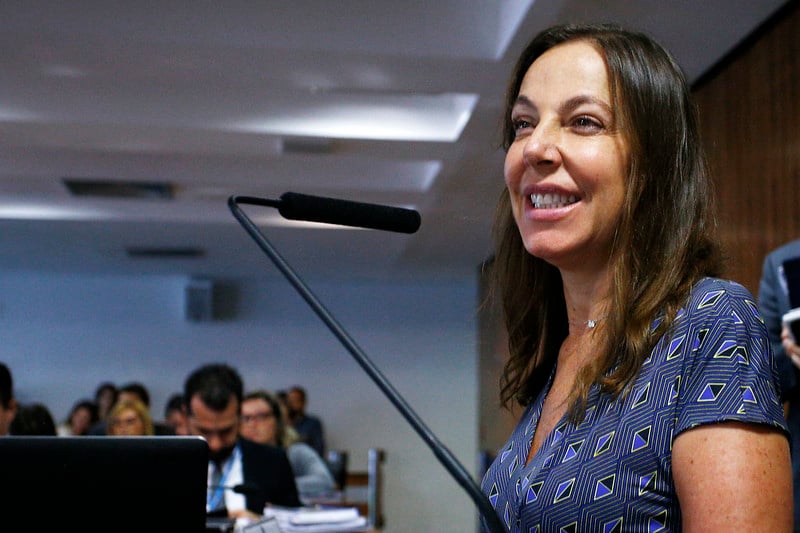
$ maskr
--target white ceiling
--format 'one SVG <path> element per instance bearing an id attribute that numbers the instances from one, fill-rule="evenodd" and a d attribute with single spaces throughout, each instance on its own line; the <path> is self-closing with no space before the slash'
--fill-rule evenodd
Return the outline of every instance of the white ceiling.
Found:
<path id="1" fill-rule="evenodd" d="M 226 203 L 231 194 L 275 198 L 288 191 L 415 208 L 422 216 L 422 228 L 412 235 L 281 223 L 277 210 L 249 206 L 245 209 L 300 276 L 379 279 L 471 276 L 489 253 L 493 209 L 502 184 L 502 153 L 496 150 L 504 87 L 515 57 L 533 33 L 554 22 L 585 20 L 620 22 L 649 32 L 672 50 L 692 81 L 698 78 L 776 10 L 785 0 L 536 0 L 418 0 L 172 1 L 70 1 L 2 0 L 0 12 L 0 269 L 62 272 L 194 275 L 227 278 L 276 275 L 275 269 L 233 217 Z M 68 193 L 63 177 L 172 183 L 176 194 L 173 200 L 77 197 Z M 141 258 L 126 255 L 126 248 L 202 249 L 201 257 Z"/>

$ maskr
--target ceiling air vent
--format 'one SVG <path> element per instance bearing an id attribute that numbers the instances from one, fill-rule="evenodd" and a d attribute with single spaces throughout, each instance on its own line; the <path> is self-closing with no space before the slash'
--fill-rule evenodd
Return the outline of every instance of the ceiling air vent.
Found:
<path id="1" fill-rule="evenodd" d="M 205 254 L 205 249 L 194 247 L 137 247 L 134 246 L 125 248 L 127 255 L 132 258 L 175 259 L 190 259 L 203 257 Z"/>
<path id="2" fill-rule="evenodd" d="M 331 140 L 326 138 L 296 137 L 290 137 L 282 139 L 281 150 L 283 154 L 291 154 L 304 155 L 302 154 L 314 155 L 327 154 L 332 152 L 333 148 L 333 144 Z"/>
<path id="3" fill-rule="evenodd" d="M 157 199 L 170 200 L 174 198 L 175 186 L 169 182 L 146 181 L 132 181 L 86 178 L 79 178 L 63 177 L 62 181 L 72 195 L 88 197 L 122 198 L 143 199 Z"/>

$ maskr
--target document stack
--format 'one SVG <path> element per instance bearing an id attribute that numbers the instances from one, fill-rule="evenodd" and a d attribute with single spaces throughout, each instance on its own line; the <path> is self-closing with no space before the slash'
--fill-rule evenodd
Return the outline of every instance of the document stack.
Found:
<path id="1" fill-rule="evenodd" d="M 370 531 L 365 517 L 360 515 L 358 509 L 354 507 L 331 507 L 320 508 L 314 507 L 293 509 L 276 507 L 267 507 L 264 516 L 275 516 L 282 533 L 345 533 Z"/>

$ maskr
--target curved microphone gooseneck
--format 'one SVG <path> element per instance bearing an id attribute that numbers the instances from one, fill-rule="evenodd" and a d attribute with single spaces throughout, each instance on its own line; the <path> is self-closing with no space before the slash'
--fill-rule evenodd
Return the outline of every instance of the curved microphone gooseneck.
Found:
<path id="1" fill-rule="evenodd" d="M 319 317 L 327 326 L 429 447 L 444 467 L 473 500 L 491 533 L 505 533 L 506 531 L 488 500 L 465 468 L 449 450 L 424 423 L 394 387 L 283 258 L 238 204 L 246 204 L 277 207 L 284 217 L 283 210 L 297 210 L 289 214 L 300 212 L 307 216 L 312 205 L 317 209 L 313 221 L 413 233 L 419 225 L 419 214 L 413 210 L 291 193 L 284 193 L 279 201 L 247 196 L 229 196 L 228 206 L 237 220 Z M 282 202 L 288 197 L 295 203 L 289 208 Z M 348 216 L 342 216 L 342 212 L 347 212 Z"/>

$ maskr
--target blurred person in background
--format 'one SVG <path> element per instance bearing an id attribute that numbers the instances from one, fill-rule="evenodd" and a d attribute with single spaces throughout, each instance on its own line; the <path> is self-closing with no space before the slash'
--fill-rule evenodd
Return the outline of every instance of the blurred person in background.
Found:
<path id="1" fill-rule="evenodd" d="M 155 435 L 174 435 L 172 428 L 165 423 L 153 421 L 152 413 L 150 415 L 150 393 L 146 386 L 140 382 L 133 381 L 124 384 L 119 387 L 117 397 L 117 403 L 136 400 L 140 402 L 147 408 L 149 417 L 153 425 Z M 102 420 L 92 426 L 90 430 L 90 434 L 99 435 L 109 434 L 107 426 L 107 420 Z"/>
<path id="2" fill-rule="evenodd" d="M 43 403 L 32 403 L 18 406 L 17 412 L 9 427 L 9 434 L 16 436 L 56 436 L 57 434 L 55 422 L 48 408 Z"/>
<path id="3" fill-rule="evenodd" d="M 0 362 L 0 437 L 8 434 L 10 425 L 16 415 L 18 406 L 13 393 L 13 379 L 10 370 L 4 363 Z"/>
<path id="4" fill-rule="evenodd" d="M 190 435 L 188 424 L 187 411 L 182 393 L 176 393 L 169 398 L 166 404 L 164 414 L 165 424 L 171 428 L 175 435 L 182 436 Z"/>
<path id="5" fill-rule="evenodd" d="M 299 435 L 301 440 L 310 446 L 318 453 L 320 457 L 325 457 L 325 442 L 323 425 L 319 417 L 306 412 L 307 402 L 307 394 L 305 389 L 298 385 L 294 385 L 287 391 L 286 404 L 290 422 Z"/>
<path id="6" fill-rule="evenodd" d="M 99 384 L 96 388 L 94 394 L 94 401 L 97 407 L 97 421 L 105 420 L 109 412 L 117 400 L 118 394 L 118 387 L 113 383 L 109 381 L 106 381 Z"/>
<path id="7" fill-rule="evenodd" d="M 335 482 L 327 465 L 314 449 L 302 442 L 294 429 L 287 422 L 285 413 L 276 397 L 263 389 L 246 394 L 242 402 L 240 434 L 250 440 L 283 448 L 286 452 L 294 472 L 295 480 L 301 499 L 305 499 L 330 493 L 335 490 Z"/>
<path id="8" fill-rule="evenodd" d="M 99 421 L 98 411 L 97 406 L 94 401 L 87 399 L 81 399 L 72 408 L 66 420 L 57 426 L 57 433 L 61 436 L 81 436 L 88 435 L 92 426 Z"/>
<path id="9" fill-rule="evenodd" d="M 107 419 L 108 435 L 113 436 L 150 436 L 154 435 L 154 428 L 151 416 L 148 408 L 144 403 L 136 399 L 119 399 L 112 409 L 109 413 Z"/>
<path id="10" fill-rule="evenodd" d="M 766 327 L 780 379 L 780 393 L 791 441 L 790 453 L 792 466 L 795 531 L 800 531 L 800 346 L 788 326 L 783 323 L 783 316 L 794 308 L 792 301 L 797 302 L 799 296 L 795 269 L 800 258 L 800 240 L 793 240 L 769 252 L 763 260 L 758 296 L 758 306 Z"/>

